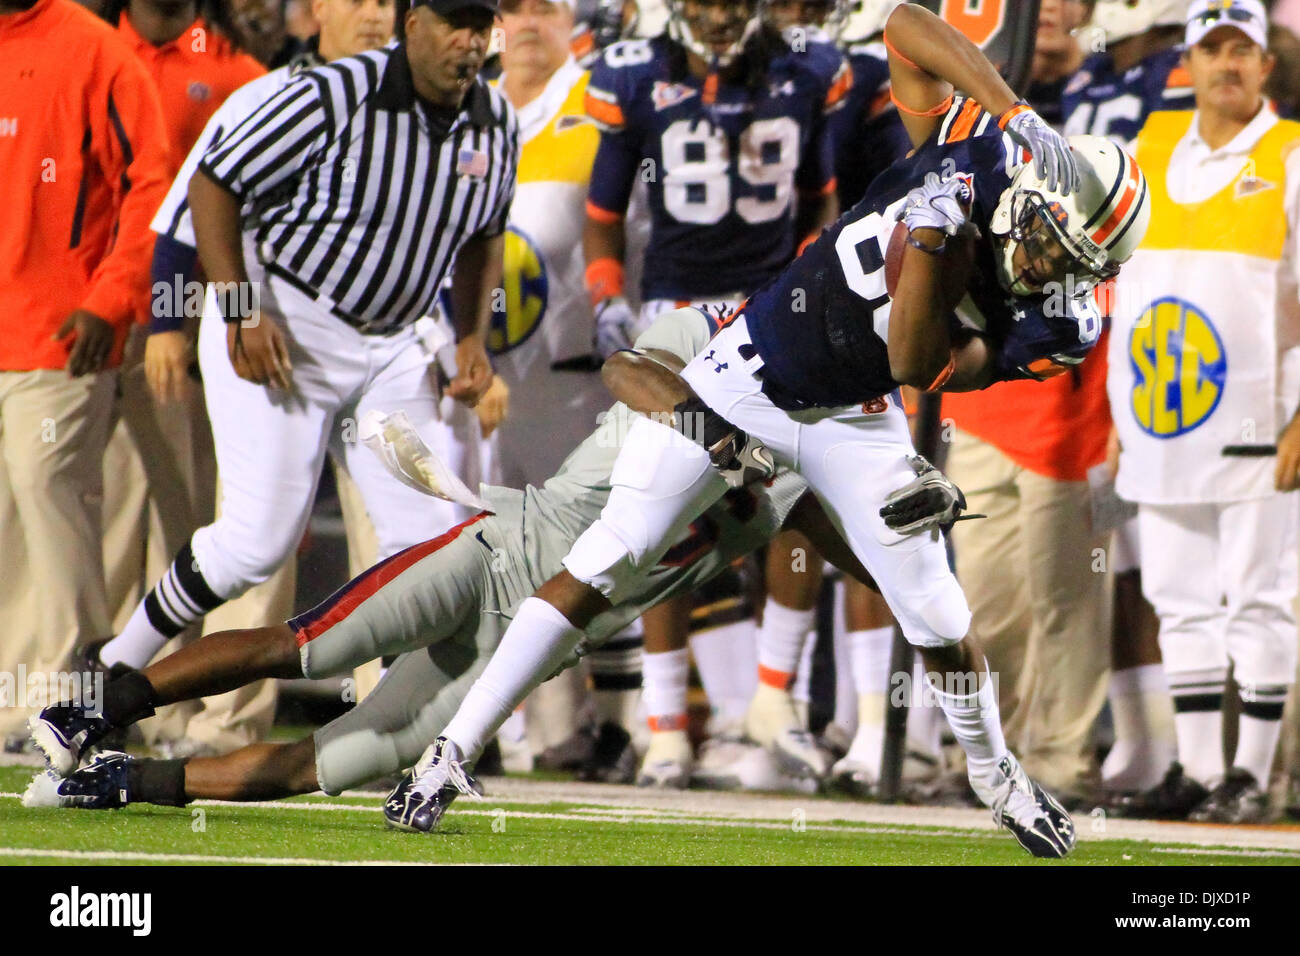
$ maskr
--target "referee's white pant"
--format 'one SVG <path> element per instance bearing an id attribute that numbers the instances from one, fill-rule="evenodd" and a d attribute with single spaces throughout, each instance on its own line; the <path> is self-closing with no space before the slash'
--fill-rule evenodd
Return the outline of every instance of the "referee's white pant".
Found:
<path id="1" fill-rule="evenodd" d="M 720 331 L 682 373 L 702 400 L 730 422 L 766 444 L 780 463 L 799 471 L 817 495 L 834 524 L 874 578 L 909 642 L 920 647 L 943 647 L 960 641 L 969 629 L 972 614 L 948 563 L 944 541 L 933 535 L 902 536 L 887 528 L 878 512 L 888 494 L 916 477 L 906 459 L 913 450 L 904 411 L 892 398 L 879 413 L 857 407 L 789 412 L 777 408 L 761 390 L 763 384 L 737 349 L 750 343 L 744 316 Z M 711 466 L 703 449 L 664 426 L 639 417 L 629 430 L 611 476 L 612 492 L 599 520 L 579 538 L 563 562 L 571 574 L 618 602 L 641 569 L 653 566 L 699 514 L 726 492 L 725 482 Z"/>
<path id="2" fill-rule="evenodd" d="M 1142 587 L 1160 619 L 1159 641 L 1165 669 L 1173 691 L 1201 679 L 1219 683 L 1231 662 L 1235 679 L 1247 694 L 1252 689 L 1291 685 L 1296 670 L 1297 626 L 1292 604 L 1297 592 L 1298 566 L 1297 544 L 1298 502 L 1293 494 L 1276 494 L 1263 499 L 1221 504 L 1139 505 Z"/>
<path id="3" fill-rule="evenodd" d="M 358 422 L 370 410 L 405 411 L 423 439 L 458 473 L 477 460 L 476 427 L 470 412 L 448 398 L 443 401 L 453 421 L 440 421 L 437 388 L 430 357 L 412 327 L 388 336 L 364 335 L 282 280 L 269 275 L 262 285 L 261 306 L 265 320 L 276 321 L 285 336 L 292 365 L 292 389 L 288 394 L 238 378 L 227 353 L 226 329 L 210 294 L 199 334 L 199 356 L 222 490 L 219 519 L 193 534 L 193 556 L 212 593 L 227 601 L 268 578 L 296 547 L 308 523 L 326 451 L 335 457 L 356 482 L 375 530 L 380 558 L 439 534 L 469 515 L 461 508 L 414 491 L 390 476 L 372 453 L 357 441 Z"/>

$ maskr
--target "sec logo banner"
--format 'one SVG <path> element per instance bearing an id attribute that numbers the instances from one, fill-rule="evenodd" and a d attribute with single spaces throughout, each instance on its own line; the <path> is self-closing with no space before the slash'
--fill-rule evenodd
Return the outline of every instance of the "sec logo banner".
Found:
<path id="1" fill-rule="evenodd" d="M 487 347 L 490 353 L 499 355 L 518 347 L 536 331 L 545 315 L 549 298 L 549 284 L 544 261 L 531 237 L 511 224 L 506 233 L 504 255 L 504 312 L 494 311 L 488 335 Z"/>
<path id="2" fill-rule="evenodd" d="M 1226 379 L 1227 358 L 1222 339 L 1211 320 L 1192 303 L 1172 297 L 1153 301 L 1136 324 L 1129 339 L 1129 356 L 1135 379 L 1131 400 L 1133 417 L 1143 431 L 1156 438 L 1167 439 L 1190 432 L 1209 419 L 1221 400 Z"/>

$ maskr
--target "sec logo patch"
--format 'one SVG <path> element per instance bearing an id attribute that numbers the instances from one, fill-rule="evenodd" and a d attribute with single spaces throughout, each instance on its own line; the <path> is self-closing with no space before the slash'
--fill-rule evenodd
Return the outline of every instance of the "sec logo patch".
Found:
<path id="1" fill-rule="evenodd" d="M 544 262 L 535 242 L 526 233 L 511 224 L 506 233 L 504 255 L 504 311 L 494 310 L 488 334 L 487 347 L 491 354 L 502 354 L 519 346 L 535 332 L 545 315 L 549 299 L 549 283 Z"/>
<path id="2" fill-rule="evenodd" d="M 1209 419 L 1221 400 L 1226 379 L 1227 357 L 1221 336 L 1208 316 L 1191 302 L 1171 297 L 1151 303 L 1136 324 L 1129 339 L 1129 357 L 1135 380 L 1131 398 L 1131 409 L 1135 421 L 1144 432 L 1159 439 L 1173 438 L 1195 429 Z"/>

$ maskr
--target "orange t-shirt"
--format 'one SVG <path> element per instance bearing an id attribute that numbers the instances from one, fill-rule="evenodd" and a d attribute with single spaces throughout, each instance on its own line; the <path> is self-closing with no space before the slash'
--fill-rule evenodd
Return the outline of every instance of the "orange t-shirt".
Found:
<path id="1" fill-rule="evenodd" d="M 51 336 L 74 310 L 85 308 L 116 326 L 121 340 L 130 321 L 147 302 L 148 278 L 154 238 L 149 225 L 169 186 L 169 159 L 163 116 L 156 89 L 145 69 L 116 31 L 71 0 L 39 0 L 29 9 L 0 17 L 0 183 L 0 370 L 58 369 L 65 365 L 72 341 L 55 342 Z"/>
<path id="2" fill-rule="evenodd" d="M 237 50 L 230 41 L 199 18 L 173 41 L 156 46 L 140 36 L 132 24 L 128 13 L 123 11 L 117 29 L 143 63 L 153 78 L 160 95 L 175 169 L 184 161 L 211 116 L 232 92 L 267 72 L 254 58 Z"/>
<path id="3" fill-rule="evenodd" d="M 1106 388 L 1107 366 L 1105 333 L 1081 365 L 1045 381 L 1007 381 L 978 392 L 944 394 L 941 416 L 954 422 L 957 427 L 999 449 L 1011 460 L 1034 473 L 1064 481 L 1085 481 L 1087 469 L 1105 460 L 1105 447 L 1111 424 Z"/>

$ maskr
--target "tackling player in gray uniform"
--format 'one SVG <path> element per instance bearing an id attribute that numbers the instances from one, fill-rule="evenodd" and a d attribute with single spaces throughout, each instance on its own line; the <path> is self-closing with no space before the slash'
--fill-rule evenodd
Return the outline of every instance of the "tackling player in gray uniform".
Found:
<path id="1" fill-rule="evenodd" d="M 63 703 L 46 708 L 38 719 L 45 731 L 37 738 L 53 768 L 38 774 L 24 798 L 26 805 L 112 809 L 136 801 L 180 806 L 192 799 L 258 800 L 322 790 L 332 794 L 412 765 L 453 714 L 497 646 L 518 605 L 558 570 L 573 541 L 598 517 L 609 495 L 611 471 L 632 414 L 620 403 L 543 487 L 518 490 L 485 486 L 483 492 L 492 509 L 434 539 L 382 561 L 312 611 L 273 627 L 213 634 L 144 669 L 108 683 L 97 714 L 86 706 Z M 85 769 L 76 769 L 86 751 L 109 732 L 150 715 L 158 705 L 225 692 L 258 678 L 320 678 L 345 673 L 374 657 L 401 654 L 376 689 L 354 709 L 296 744 L 255 744 L 221 757 L 150 761 L 112 752 L 99 753 Z M 695 588 L 786 527 L 799 527 L 837 566 L 870 585 L 871 579 L 832 528 L 801 478 L 782 471 L 769 483 L 738 490 L 705 513 L 624 602 L 597 618 L 588 631 L 593 647 L 658 602 Z M 698 310 L 684 309 L 663 316 L 637 341 L 638 348 L 686 362 L 705 346 L 713 323 Z M 636 386 L 622 381 L 620 392 Z"/>

